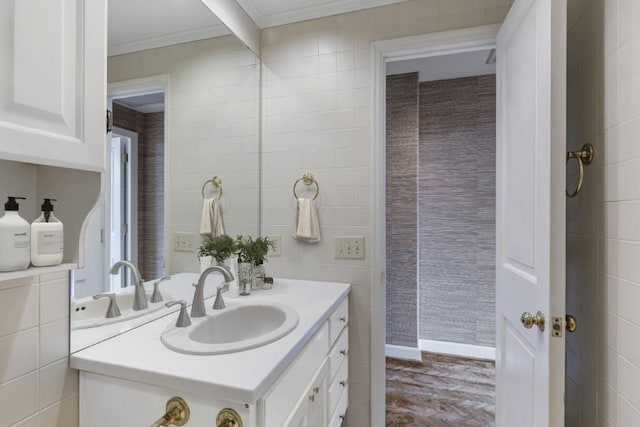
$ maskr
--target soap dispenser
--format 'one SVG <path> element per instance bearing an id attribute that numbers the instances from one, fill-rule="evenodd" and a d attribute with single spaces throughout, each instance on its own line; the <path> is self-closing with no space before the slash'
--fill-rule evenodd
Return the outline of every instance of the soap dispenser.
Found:
<path id="1" fill-rule="evenodd" d="M 42 213 L 31 225 L 31 261 L 34 266 L 49 266 L 61 264 L 63 257 L 63 223 L 53 215 L 53 209 L 52 201 L 58 201 L 55 199 L 44 198 L 44 202 L 41 206 Z"/>
<path id="2" fill-rule="evenodd" d="M 5 215 L 0 220 L 0 271 L 10 271 L 23 270 L 28 268 L 30 264 L 30 227 L 28 222 L 21 217 L 18 212 L 19 206 L 16 200 L 25 200 L 25 197 L 18 197 L 10 196 L 4 206 L 5 210 Z"/>

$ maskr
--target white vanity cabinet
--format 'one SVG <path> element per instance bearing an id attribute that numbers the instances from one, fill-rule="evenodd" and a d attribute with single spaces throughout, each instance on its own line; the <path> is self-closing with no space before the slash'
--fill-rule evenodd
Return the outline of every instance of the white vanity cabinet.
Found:
<path id="1" fill-rule="evenodd" d="M 43 165 L 98 171 L 103 169 L 105 132 L 106 66 L 106 0 L 9 0 L 0 3 L 0 40 L 7 41 L 0 44 L 0 132 L 0 159 Z"/>
<path id="2" fill-rule="evenodd" d="M 128 379 L 126 375 L 80 371 L 80 427 L 138 426 L 149 425 L 163 415 L 166 401 L 175 395 L 183 398 L 191 408 L 191 420 L 185 425 L 196 427 L 214 426 L 218 412 L 224 408 L 232 408 L 241 416 L 244 427 L 313 427 L 340 426 L 345 416 L 348 404 L 348 297 L 345 292 L 333 306 L 338 306 L 310 324 L 315 324 L 313 336 L 290 357 L 291 362 L 258 393 L 253 401 L 240 401 L 231 397 L 232 392 L 224 392 L 224 384 L 205 387 L 201 383 L 193 385 L 199 390 L 192 390 L 178 379 L 165 378 L 162 386 L 154 384 L 153 373 L 147 372 L 135 380 Z M 210 370 L 226 369 L 215 356 L 185 356 L 184 363 L 206 363 Z M 250 360 L 247 352 L 243 352 L 243 366 L 232 368 L 258 372 L 261 359 Z M 230 377 L 236 376 L 235 371 L 229 370 Z M 300 335 L 305 335 L 304 330 L 299 330 Z M 278 345 L 277 341 L 269 345 Z M 301 314 L 305 307 L 300 307 Z"/>

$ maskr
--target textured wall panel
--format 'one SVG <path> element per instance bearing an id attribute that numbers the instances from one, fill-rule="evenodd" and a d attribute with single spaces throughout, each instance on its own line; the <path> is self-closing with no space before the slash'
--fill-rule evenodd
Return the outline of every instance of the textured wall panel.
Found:
<path id="1" fill-rule="evenodd" d="M 419 199 L 419 338 L 476 345 L 494 346 L 495 302 L 495 75 L 420 83 Z"/>
<path id="2" fill-rule="evenodd" d="M 387 275 L 386 302 L 387 319 L 386 326 L 386 339 L 388 344 L 417 347 L 417 170 L 418 142 L 418 73 L 388 76 L 386 106 L 387 110 L 386 181 L 386 267 Z"/>

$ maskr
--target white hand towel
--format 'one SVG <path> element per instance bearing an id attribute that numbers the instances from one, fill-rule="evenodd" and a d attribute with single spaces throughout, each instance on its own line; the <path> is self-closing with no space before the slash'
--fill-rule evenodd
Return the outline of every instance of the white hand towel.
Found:
<path id="1" fill-rule="evenodd" d="M 200 230 L 200 235 L 207 235 L 209 234 L 215 237 L 225 234 L 219 202 L 217 199 L 204 199 L 203 202 L 202 214 Z"/>
<path id="2" fill-rule="evenodd" d="M 319 242 L 321 239 L 318 219 L 313 200 L 309 198 L 298 198 L 297 204 L 296 223 L 296 230 L 294 236 L 295 239 L 310 242 Z"/>

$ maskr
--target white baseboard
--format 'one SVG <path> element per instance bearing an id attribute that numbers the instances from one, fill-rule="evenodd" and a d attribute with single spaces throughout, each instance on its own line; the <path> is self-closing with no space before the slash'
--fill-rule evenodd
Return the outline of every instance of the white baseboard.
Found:
<path id="1" fill-rule="evenodd" d="M 422 360 L 420 348 L 385 344 L 385 356 L 398 359 L 420 361 Z"/>
<path id="2" fill-rule="evenodd" d="M 419 339 L 419 347 L 420 351 L 430 352 L 449 355 L 459 356 L 478 359 L 489 360 L 495 360 L 495 347 L 489 347 L 441 341 Z"/>

